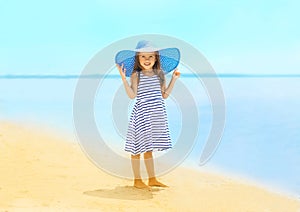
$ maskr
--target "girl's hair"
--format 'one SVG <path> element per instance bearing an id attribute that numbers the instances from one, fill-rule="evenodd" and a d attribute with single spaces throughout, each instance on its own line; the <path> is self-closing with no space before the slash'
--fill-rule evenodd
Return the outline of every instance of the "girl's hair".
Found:
<path id="1" fill-rule="evenodd" d="M 162 86 L 165 80 L 164 72 L 161 69 L 160 59 L 159 54 L 156 50 L 155 52 L 155 58 L 156 60 L 154 65 L 153 66 L 153 72 L 158 76 L 160 81 L 160 85 Z M 139 62 L 139 53 L 137 52 L 135 56 L 135 61 L 132 74 L 138 74 L 138 84 L 139 82 L 140 72 L 142 71 L 142 67 Z"/>

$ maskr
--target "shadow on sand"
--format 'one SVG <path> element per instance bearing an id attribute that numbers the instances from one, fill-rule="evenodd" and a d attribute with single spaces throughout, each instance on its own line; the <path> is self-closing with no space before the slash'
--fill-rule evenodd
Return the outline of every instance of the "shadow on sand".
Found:
<path id="1" fill-rule="evenodd" d="M 101 189 L 90 191 L 83 192 L 83 194 L 91 196 L 99 197 L 104 198 L 118 199 L 127 200 L 143 200 L 152 199 L 153 197 L 153 192 L 157 192 L 157 191 L 161 190 L 157 188 L 152 188 L 152 190 L 151 191 L 143 189 L 138 189 L 132 186 L 118 186 L 113 189 Z"/>

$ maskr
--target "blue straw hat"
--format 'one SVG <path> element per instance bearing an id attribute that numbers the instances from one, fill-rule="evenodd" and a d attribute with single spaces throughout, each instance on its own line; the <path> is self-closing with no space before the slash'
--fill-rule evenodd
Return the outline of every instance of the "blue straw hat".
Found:
<path id="1" fill-rule="evenodd" d="M 131 76 L 134 66 L 136 53 L 141 52 L 153 52 L 157 51 L 159 54 L 161 67 L 165 74 L 166 74 L 172 71 L 178 66 L 180 58 L 180 52 L 178 48 L 169 48 L 161 49 L 154 47 L 149 41 L 141 40 L 143 41 L 139 41 L 135 49 L 133 50 L 123 50 L 117 53 L 115 57 L 115 63 L 116 63 L 121 66 L 123 63 L 126 70 L 126 76 L 129 77 Z"/>

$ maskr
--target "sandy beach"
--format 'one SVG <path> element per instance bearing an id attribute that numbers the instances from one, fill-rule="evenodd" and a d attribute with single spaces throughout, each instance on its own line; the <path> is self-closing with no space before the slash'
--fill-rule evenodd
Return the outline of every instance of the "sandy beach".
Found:
<path id="1" fill-rule="evenodd" d="M 300 211 L 300 201 L 287 196 L 265 190 L 256 186 L 236 181 L 226 177 L 180 167 L 159 179 L 170 186 L 169 188 L 155 188 L 151 191 L 136 189 L 132 186 L 132 181 L 111 176 L 97 168 L 85 155 L 77 143 L 62 136 L 37 129 L 7 122 L 0 122 L 0 211 L 231 211 Z"/>

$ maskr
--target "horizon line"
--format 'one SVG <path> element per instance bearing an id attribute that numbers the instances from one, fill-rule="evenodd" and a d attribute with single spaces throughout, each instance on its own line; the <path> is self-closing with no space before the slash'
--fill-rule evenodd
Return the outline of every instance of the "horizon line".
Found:
<path id="1" fill-rule="evenodd" d="M 89 74 L 87 75 L 69 74 L 19 74 L 7 74 L 3 75 L 0 75 L 0 79 L 75 79 L 84 78 L 88 79 L 107 78 L 120 78 L 122 77 L 118 74 Z M 192 78 L 196 77 L 211 78 L 217 77 L 218 78 L 300 78 L 300 74 L 249 74 L 227 73 L 213 74 L 207 73 L 199 74 L 187 73 L 189 74 L 181 73 L 181 77 L 186 78 Z"/>

